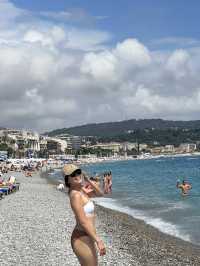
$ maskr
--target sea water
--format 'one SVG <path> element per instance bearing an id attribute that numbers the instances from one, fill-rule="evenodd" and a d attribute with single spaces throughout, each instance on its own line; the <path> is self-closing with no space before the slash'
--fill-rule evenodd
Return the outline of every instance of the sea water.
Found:
<path id="1" fill-rule="evenodd" d="M 92 175 L 98 174 L 102 175 L 105 171 L 112 171 L 113 181 L 113 194 L 106 197 L 95 199 L 99 204 L 105 207 L 124 212 L 136 218 L 138 218 L 166 233 L 200 245 L 200 160 L 200 156 L 186 156 L 184 157 L 164 157 L 155 159 L 143 160 L 115 161 L 115 162 L 85 165 L 82 168 Z M 192 186 L 188 196 L 182 196 L 180 189 L 176 188 L 177 179 L 189 181 Z M 55 172 L 55 177 L 60 178 L 59 172 Z"/>

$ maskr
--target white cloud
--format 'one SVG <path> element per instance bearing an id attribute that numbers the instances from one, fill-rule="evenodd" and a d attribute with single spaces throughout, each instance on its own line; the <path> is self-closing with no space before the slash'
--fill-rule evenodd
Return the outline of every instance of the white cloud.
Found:
<path id="1" fill-rule="evenodd" d="M 103 20 L 108 18 L 108 16 L 102 15 L 93 16 L 87 13 L 86 10 L 85 10 L 81 8 L 71 8 L 66 10 L 57 12 L 55 11 L 42 11 L 38 13 L 40 14 L 35 14 L 48 19 L 52 19 L 58 21 L 66 22 L 67 23 L 71 22 L 76 23 L 86 24 L 90 24 L 90 25 L 97 20 Z"/>
<path id="2" fill-rule="evenodd" d="M 24 10 L 18 8 L 13 5 L 10 1 L 6 0 L 1 0 L 0 3 L 0 11 L 1 9 L 0 16 L 0 28 L 3 28 L 6 24 L 11 23 L 16 19 L 19 18 L 25 14 Z"/>
<path id="3" fill-rule="evenodd" d="M 48 11 L 50 12 L 46 11 L 47 12 L 43 11 L 45 12 L 40 12 L 40 15 L 48 18 L 52 18 L 58 20 L 62 20 L 66 21 L 64 20 L 69 21 L 72 17 L 72 13 L 66 11 L 56 12 L 52 12 Z"/>
<path id="4" fill-rule="evenodd" d="M 149 52 L 147 48 L 137 40 L 135 39 L 128 39 L 118 44 L 117 44 L 116 48 L 114 51 L 114 52 L 116 55 L 122 62 L 127 64 L 128 65 L 133 65 L 138 67 L 142 67 L 145 66 L 151 62 L 151 58 Z"/>
<path id="5" fill-rule="evenodd" d="M 175 37 L 167 37 L 165 38 L 158 39 L 151 41 L 151 45 L 173 45 L 181 47 L 190 46 L 196 46 L 198 45 L 199 47 L 200 41 L 194 38 Z"/>
<path id="6" fill-rule="evenodd" d="M 129 39 L 117 44 L 116 48 L 109 51 L 105 49 L 103 52 L 95 53 L 87 53 L 84 58 L 81 67 L 82 72 L 89 74 L 99 82 L 103 83 L 107 82 L 109 84 L 115 82 L 120 82 L 120 78 L 122 79 L 130 73 L 130 71 L 136 72 L 139 69 L 148 65 L 151 61 L 151 57 L 149 52 L 147 48 L 135 39 Z M 114 85 L 118 86 L 117 84 Z"/>
<path id="7" fill-rule="evenodd" d="M 88 28 L 66 23 L 65 24 L 49 19 L 49 13 L 44 19 L 39 15 L 17 8 L 10 1 L 0 1 L 0 7 L 8 16 L 0 15 L 0 75 L 0 110 L 1 114 L 0 121 L 0 126 L 33 128 L 41 131 L 53 128 L 64 127 L 92 122 L 112 121 L 130 118 L 144 118 L 161 117 L 169 119 L 199 119 L 200 105 L 200 48 L 190 49 L 177 49 L 173 51 L 151 51 L 143 44 L 134 38 L 130 38 L 117 43 L 111 47 L 109 43 L 112 34 L 104 31 L 99 31 L 92 27 Z M 67 20 L 71 21 L 70 15 L 65 14 Z M 27 17 L 31 14 L 31 19 Z"/>
<path id="8" fill-rule="evenodd" d="M 76 49 L 87 51 L 96 50 L 100 50 L 104 48 L 105 48 L 104 43 L 108 42 L 111 38 L 111 34 L 110 34 L 106 32 L 93 30 L 86 29 L 82 30 L 75 28 L 70 28 L 67 32 L 67 38 L 68 42 L 66 43 L 65 48 Z"/>
<path id="9" fill-rule="evenodd" d="M 166 67 L 169 71 L 173 72 L 175 76 L 179 79 L 184 77 L 188 73 L 189 69 L 189 63 L 190 57 L 189 53 L 183 50 L 177 50 L 171 54 L 167 61 Z"/>
<path id="10" fill-rule="evenodd" d="M 109 83 L 117 80 L 117 74 L 116 70 L 117 64 L 117 59 L 112 53 L 108 51 L 103 51 L 105 52 L 97 53 L 90 53 L 86 54 L 82 62 L 81 69 L 82 73 L 86 74 L 90 74 L 94 79 L 100 83 L 104 83 L 105 81 L 109 82 Z"/>

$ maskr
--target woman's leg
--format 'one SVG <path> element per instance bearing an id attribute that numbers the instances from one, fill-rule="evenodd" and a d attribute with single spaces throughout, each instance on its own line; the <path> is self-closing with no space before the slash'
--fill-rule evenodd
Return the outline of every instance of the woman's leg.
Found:
<path id="1" fill-rule="evenodd" d="M 106 176 L 104 183 L 104 193 L 107 194 L 108 192 L 108 181 Z"/>
<path id="2" fill-rule="evenodd" d="M 86 235 L 78 237 L 73 237 L 73 234 L 72 237 L 72 241 L 71 239 L 72 248 L 78 259 L 81 265 L 82 266 L 97 266 L 98 264 L 98 262 L 96 250 L 94 242 L 90 237 Z"/>

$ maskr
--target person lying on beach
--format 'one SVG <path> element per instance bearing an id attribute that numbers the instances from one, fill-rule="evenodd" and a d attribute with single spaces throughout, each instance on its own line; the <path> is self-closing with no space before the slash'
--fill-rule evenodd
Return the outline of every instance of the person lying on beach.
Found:
<path id="1" fill-rule="evenodd" d="M 181 181 L 178 181 L 176 187 L 181 189 L 181 193 L 183 197 L 184 196 L 188 195 L 188 191 L 193 188 L 192 187 L 192 186 L 187 182 L 183 180 L 181 185 L 180 182 Z"/>
<path id="2" fill-rule="evenodd" d="M 6 166 L 5 165 L 2 169 L 2 173 L 8 173 L 8 170 Z"/>
<path id="3" fill-rule="evenodd" d="M 26 172 L 25 170 L 25 176 L 28 177 L 32 177 L 32 172 L 27 170 Z"/>
<path id="4" fill-rule="evenodd" d="M 5 180 L 5 177 L 4 179 L 1 172 L 0 175 L 0 186 L 6 186 L 10 184 Z"/>
<path id="5" fill-rule="evenodd" d="M 97 196 L 102 196 L 103 194 L 99 187 L 86 176 L 86 174 L 84 178 L 86 182 L 90 184 L 93 190 L 86 193 L 83 189 L 83 177 L 82 170 L 77 166 L 73 164 L 66 164 L 63 168 L 63 173 L 66 187 L 70 188 L 69 189 L 69 194 L 71 207 L 75 215 L 76 221 L 76 225 L 72 233 L 71 238 L 71 244 L 72 248 L 80 263 L 80 265 L 85 266 L 91 265 L 96 266 L 98 265 L 98 260 L 96 250 L 97 246 L 101 257 L 106 254 L 106 249 L 104 243 L 96 233 L 95 222 L 95 218 L 94 203 L 89 198 Z"/>
<path id="6" fill-rule="evenodd" d="M 8 183 L 10 184 L 14 184 L 16 182 L 16 178 L 14 176 L 10 176 L 8 179 Z"/>

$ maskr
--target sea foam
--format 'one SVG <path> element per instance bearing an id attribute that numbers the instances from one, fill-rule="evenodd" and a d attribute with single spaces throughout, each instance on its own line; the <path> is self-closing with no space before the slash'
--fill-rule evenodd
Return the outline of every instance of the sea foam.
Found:
<path id="1" fill-rule="evenodd" d="M 160 231 L 167 234 L 177 237 L 186 241 L 190 241 L 191 243 L 191 237 L 178 227 L 178 226 L 171 223 L 167 222 L 160 218 L 156 218 L 147 216 L 145 213 L 139 210 L 133 209 L 129 207 L 125 206 L 122 206 L 116 199 L 106 198 L 96 198 L 95 201 L 98 205 L 114 210 L 130 215 L 134 218 L 142 220 L 147 224 L 148 224 L 156 228 Z M 181 206 L 175 206 L 179 208 L 183 208 Z"/>

